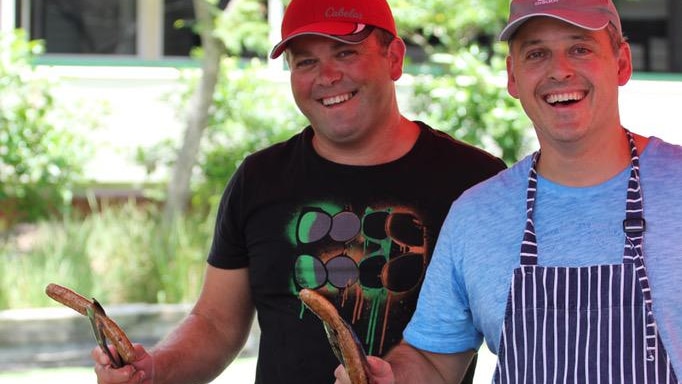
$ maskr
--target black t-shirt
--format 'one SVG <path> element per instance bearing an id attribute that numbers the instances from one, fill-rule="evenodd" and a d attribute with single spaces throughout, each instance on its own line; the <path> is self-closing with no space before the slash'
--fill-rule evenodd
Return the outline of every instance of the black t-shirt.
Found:
<path id="1" fill-rule="evenodd" d="M 309 127 L 290 139 L 248 156 L 230 181 L 222 198 L 217 218 L 214 238 L 208 261 L 213 266 L 226 269 L 249 268 L 251 289 L 261 332 L 256 382 L 266 384 L 292 383 L 301 384 L 333 383 L 333 370 L 339 364 L 327 342 L 322 323 L 297 299 L 297 292 L 303 287 L 316 289 L 329 299 L 354 329 L 368 354 L 382 356 L 401 340 L 403 330 L 415 309 L 418 293 L 442 223 L 453 200 L 469 187 L 497 173 L 506 166 L 501 160 L 419 122 L 421 132 L 413 148 L 398 160 L 376 166 L 352 166 L 333 163 L 319 156 L 312 147 L 313 130 Z"/>

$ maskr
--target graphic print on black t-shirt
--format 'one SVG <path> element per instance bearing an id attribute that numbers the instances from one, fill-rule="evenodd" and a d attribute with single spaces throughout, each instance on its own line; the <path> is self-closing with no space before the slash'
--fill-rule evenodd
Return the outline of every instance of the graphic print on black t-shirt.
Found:
<path id="1" fill-rule="evenodd" d="M 393 333 L 392 337 L 398 338 L 409 317 L 391 318 L 393 306 L 403 306 L 408 295 L 412 303 L 422 281 L 427 263 L 427 237 L 422 218 L 411 209 L 403 206 L 363 207 L 340 207 L 334 204 L 310 204 L 295 214 L 288 228 L 288 236 L 296 251 L 292 282 L 293 294 L 302 288 L 315 289 L 326 296 L 337 306 L 344 317 L 356 330 L 368 354 L 382 354 L 398 340 L 386 340 L 390 320 L 399 331 Z"/>

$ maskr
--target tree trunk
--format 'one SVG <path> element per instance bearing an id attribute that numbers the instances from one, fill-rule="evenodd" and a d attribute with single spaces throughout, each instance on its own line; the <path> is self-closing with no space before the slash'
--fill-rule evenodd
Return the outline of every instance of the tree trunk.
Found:
<path id="1" fill-rule="evenodd" d="M 178 152 L 177 157 L 167 189 L 167 198 L 164 209 L 164 216 L 167 220 L 171 220 L 186 211 L 189 202 L 192 173 L 197 160 L 201 141 L 207 122 L 219 73 L 221 60 L 225 52 L 224 44 L 213 35 L 215 25 L 214 16 L 212 12 L 213 7 L 205 0 L 193 0 L 196 19 L 198 23 L 204 55 L 202 59 L 202 73 L 201 80 L 191 99 L 183 142 Z"/>

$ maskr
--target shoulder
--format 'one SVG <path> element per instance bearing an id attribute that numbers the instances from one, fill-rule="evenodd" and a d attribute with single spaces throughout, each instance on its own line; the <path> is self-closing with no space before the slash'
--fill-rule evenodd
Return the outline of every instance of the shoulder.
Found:
<path id="1" fill-rule="evenodd" d="M 296 134 L 284 141 L 272 144 L 269 146 L 255 151 L 245 157 L 243 162 L 249 166 L 258 166 L 264 164 L 270 164 L 274 163 L 282 165 L 282 161 L 294 158 L 294 154 L 299 153 L 304 154 L 305 150 L 310 144 L 313 129 L 308 126 L 300 132 Z"/>
<path id="2" fill-rule="evenodd" d="M 646 186 L 649 191 L 661 190 L 667 193 L 682 193 L 682 146 L 669 143 L 655 137 L 651 137 L 640 157 L 640 162 L 642 183 Z"/>
<path id="3" fill-rule="evenodd" d="M 525 198 L 528 176 L 530 170 L 531 156 L 527 156 L 510 167 L 483 181 L 470 188 L 458 198 L 453 206 L 457 209 L 463 209 L 475 211 L 490 209 L 494 212 L 497 208 L 511 205 L 517 201 L 521 201 L 525 205 Z"/>
<path id="4" fill-rule="evenodd" d="M 508 236 L 516 236 L 515 227 L 522 230 L 525 218 L 527 186 L 531 160 L 528 156 L 506 169 L 468 189 L 452 203 L 441 233 L 445 233 L 451 239 L 462 247 L 473 250 L 478 249 L 487 249 L 495 244 L 497 246 L 503 243 L 502 239 Z M 491 242 L 489 238 L 490 233 L 495 234 L 495 241 Z"/>
<path id="5" fill-rule="evenodd" d="M 648 156 L 649 152 L 653 156 L 670 158 L 674 160 L 678 160 L 682 159 L 682 146 L 675 144 L 667 142 L 657 137 L 653 136 L 648 139 L 648 144 L 643 152 L 642 156 Z"/>
<path id="6" fill-rule="evenodd" d="M 682 146 L 666 142 L 656 137 L 651 137 L 646 147 L 640 156 L 640 162 L 642 167 L 652 174 L 656 174 L 660 173 L 667 174 L 682 174 Z"/>
<path id="7" fill-rule="evenodd" d="M 423 148 L 425 152 L 434 157 L 433 161 L 444 161 L 452 166 L 457 166 L 458 164 L 482 167 L 497 172 L 507 167 L 504 161 L 483 149 L 457 139 L 442 131 L 435 129 L 424 123 L 417 121 L 422 130 L 418 144 Z"/>
<path id="8" fill-rule="evenodd" d="M 272 188 L 268 185 L 278 184 L 298 173 L 290 171 L 300 168 L 306 153 L 306 129 L 284 141 L 276 143 L 250 153 L 242 159 L 235 159 L 239 164 L 230 178 L 228 185 L 228 190 L 244 190 L 245 194 L 261 190 L 266 191 Z"/>

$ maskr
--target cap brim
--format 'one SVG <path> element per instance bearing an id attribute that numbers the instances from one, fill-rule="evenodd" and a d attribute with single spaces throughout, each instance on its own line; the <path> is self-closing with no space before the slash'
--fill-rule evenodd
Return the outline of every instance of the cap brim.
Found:
<path id="1" fill-rule="evenodd" d="M 604 28 L 608 25 L 609 21 L 608 17 L 604 15 L 594 15 L 593 20 L 585 20 L 575 21 L 577 20 L 586 18 L 585 17 L 584 13 L 579 13 L 573 16 L 569 11 L 564 14 L 534 13 L 526 15 L 511 22 L 503 29 L 499 36 L 499 40 L 504 41 L 508 41 L 521 25 L 533 17 L 537 17 L 542 16 L 557 19 L 584 29 L 591 30 L 600 30 Z"/>
<path id="2" fill-rule="evenodd" d="M 270 59 L 275 59 L 281 55 L 287 47 L 287 45 L 292 39 L 306 35 L 314 35 L 329 38 L 341 42 L 351 44 L 357 44 L 365 40 L 371 33 L 373 28 L 362 24 L 342 22 L 327 22 L 323 23 L 317 23 L 308 25 L 293 32 L 287 37 L 274 46 L 270 54 Z"/>

